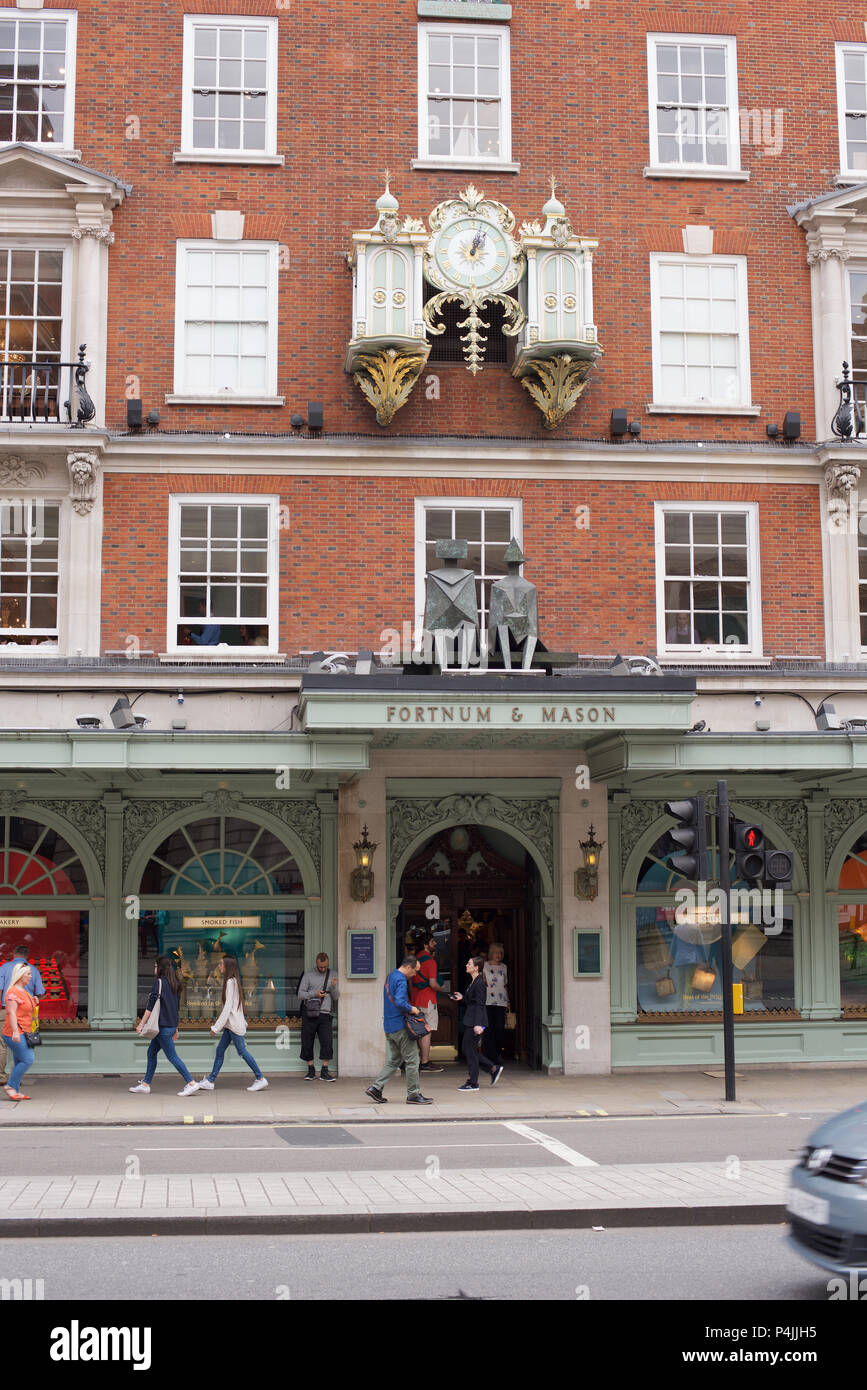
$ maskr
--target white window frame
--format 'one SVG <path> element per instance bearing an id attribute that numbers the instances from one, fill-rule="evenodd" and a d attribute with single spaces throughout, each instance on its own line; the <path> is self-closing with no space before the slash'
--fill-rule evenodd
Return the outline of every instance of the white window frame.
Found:
<path id="1" fill-rule="evenodd" d="M 0 253 L 7 251 L 60 251 L 63 257 L 62 272 L 61 329 L 60 362 L 67 363 L 73 362 L 72 351 L 73 332 L 72 317 L 73 308 L 72 297 L 73 254 L 71 245 L 68 241 L 41 237 L 4 237 L 0 234 Z M 4 403 L 4 393 L 2 387 L 2 344 L 0 344 L 0 424 L 11 422 L 2 413 Z M 58 385 L 59 397 L 71 379 L 60 374 Z M 0 296 L 5 289 L 6 283 L 0 276 Z"/>
<path id="2" fill-rule="evenodd" d="M 743 175 L 741 160 L 737 60 L 737 39 L 733 36 L 653 32 L 647 34 L 649 125 L 650 162 L 646 173 L 664 172 L 669 175 L 704 178 Z M 659 138 L 657 114 L 657 71 L 656 48 L 663 45 L 686 46 L 712 45 L 726 47 L 728 130 L 729 161 L 725 166 L 705 163 L 661 162 L 659 158 Z"/>
<path id="3" fill-rule="evenodd" d="M 724 501 L 666 501 L 654 502 L 654 537 L 657 634 L 657 653 L 659 661 L 680 664 L 695 664 L 704 661 L 719 664 L 721 657 L 735 665 L 740 659 L 752 662 L 765 660 L 763 655 L 761 581 L 758 504 Z M 751 643 L 693 644 L 674 644 L 667 641 L 665 610 L 665 514 L 676 512 L 742 513 L 747 516 L 748 600 L 747 617 Z"/>
<path id="4" fill-rule="evenodd" d="M 844 61 L 846 53 L 856 52 L 867 62 L 867 43 L 849 42 L 836 42 L 835 50 L 839 155 L 840 159 L 840 177 L 859 183 L 867 181 L 867 167 L 860 170 L 850 170 L 848 163 L 848 157 L 846 131 L 846 107 Z"/>
<path id="5" fill-rule="evenodd" d="M 55 153 L 59 156 L 80 158 L 80 152 L 74 148 L 75 133 L 74 129 L 78 11 L 45 9 L 30 11 L 14 8 L 5 7 L 0 10 L 0 21 L 30 22 L 37 20 L 66 21 L 66 75 L 64 117 L 64 139 L 61 146 L 51 141 L 0 141 L 0 149 L 5 149 L 16 143 L 22 143 L 31 148 Z"/>
<path id="6" fill-rule="evenodd" d="M 443 496 L 418 498 L 414 502 L 415 637 L 417 641 L 423 629 L 426 593 L 425 579 L 427 570 L 426 553 L 426 512 L 432 509 L 472 510 L 507 510 L 511 512 L 511 533 L 523 548 L 523 503 L 521 498 L 487 498 Z"/>
<path id="7" fill-rule="evenodd" d="M 174 155 L 175 161 L 249 164 L 262 163 L 284 163 L 283 157 L 277 155 L 278 43 L 278 19 L 256 16 L 188 14 L 184 18 L 181 150 Z M 261 150 L 226 150 L 196 147 L 193 140 L 194 39 L 196 28 L 219 28 L 264 29 L 267 34 L 267 111 L 265 148 Z"/>
<path id="8" fill-rule="evenodd" d="M 858 514 L 854 559 L 855 573 L 855 587 L 856 591 L 855 608 L 856 640 L 854 649 L 860 651 L 860 660 L 867 660 L 867 643 L 862 642 L 861 633 L 862 593 L 865 606 L 867 612 L 867 581 L 862 581 L 860 577 L 860 552 L 862 548 L 867 548 L 867 505 L 861 504 Z"/>
<path id="9" fill-rule="evenodd" d="M 166 395 L 167 402 L 282 405 L 285 399 L 277 394 L 278 366 L 278 269 L 279 243 L 259 241 L 224 241 L 192 239 L 177 241 L 175 323 L 174 394 Z M 266 388 L 261 395 L 225 390 L 211 395 L 189 387 L 186 378 L 186 256 L 191 251 L 268 251 L 268 300 L 269 312 L 267 336 Z"/>
<path id="10" fill-rule="evenodd" d="M 29 509 L 40 502 L 46 507 L 56 507 L 58 515 L 58 537 L 56 615 L 57 638 L 53 638 L 32 628 L 23 629 L 0 629 L 0 657 L 19 658 L 25 654 L 28 661 L 33 657 L 51 658 L 63 652 L 62 638 L 64 617 L 62 584 L 64 571 L 64 507 L 62 497 L 48 495 L 38 498 L 31 495 L 23 494 L 19 496 L 8 495 L 2 499 L 0 523 L 9 519 L 14 526 L 17 521 L 24 521 L 24 509 Z M 38 636 L 41 645 L 33 647 L 23 643 L 14 643 L 12 639 L 15 632 Z M 28 571 L 28 577 L 33 578 L 33 573 Z"/>
<path id="11" fill-rule="evenodd" d="M 272 495 L 217 493 L 199 494 L 172 494 L 169 499 L 168 550 L 167 573 L 168 585 L 166 653 L 171 656 L 184 655 L 191 661 L 247 658 L 251 662 L 278 655 L 279 639 L 279 520 L 280 498 Z M 257 647 L 223 644 L 211 647 L 179 645 L 177 641 L 177 627 L 183 620 L 179 611 L 180 561 L 180 523 L 182 506 L 267 506 L 269 511 L 267 618 L 270 639 L 268 646 Z"/>
<path id="12" fill-rule="evenodd" d="M 440 21 L 433 23 L 419 23 L 418 29 L 418 159 L 413 166 L 467 169 L 480 168 L 512 168 L 511 113 L 510 36 L 509 26 L 489 24 L 448 23 Z M 500 41 L 500 152 L 498 157 L 430 154 L 428 139 L 428 62 L 429 37 L 441 34 L 482 37 L 498 37 Z"/>
<path id="13" fill-rule="evenodd" d="M 684 253 L 651 253 L 650 261 L 653 403 L 647 408 L 652 411 L 685 414 L 759 414 L 761 409 L 751 401 L 751 380 L 747 260 L 745 256 L 733 255 L 692 256 Z M 664 264 L 691 267 L 734 266 L 737 278 L 739 392 L 737 398 L 693 402 L 685 400 L 673 401 L 665 399 L 662 388 L 661 332 L 670 330 L 661 323 L 659 270 Z"/>

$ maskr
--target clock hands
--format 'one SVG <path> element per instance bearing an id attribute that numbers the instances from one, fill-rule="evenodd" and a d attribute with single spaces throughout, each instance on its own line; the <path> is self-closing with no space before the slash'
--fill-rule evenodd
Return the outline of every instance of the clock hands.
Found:
<path id="1" fill-rule="evenodd" d="M 474 237 L 468 253 L 469 257 L 475 259 L 477 255 L 481 250 L 486 239 L 487 234 L 485 230 L 479 228 Z"/>

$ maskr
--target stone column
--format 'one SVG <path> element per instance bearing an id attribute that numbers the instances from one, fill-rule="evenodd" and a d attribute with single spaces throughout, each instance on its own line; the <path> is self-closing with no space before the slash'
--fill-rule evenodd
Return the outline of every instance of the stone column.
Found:
<path id="1" fill-rule="evenodd" d="M 89 1022 L 93 1030 L 124 1029 L 132 1027 L 136 1016 L 137 990 L 138 915 L 127 917 L 123 895 L 123 799 L 120 791 L 108 791 L 103 798 L 105 817 L 105 901 L 100 911 L 94 913 L 89 936 Z"/>
<path id="2" fill-rule="evenodd" d="M 814 310 L 814 331 L 819 351 L 814 355 L 817 438 L 821 440 L 831 437 L 831 421 L 839 402 L 834 380 L 842 372 L 842 362 L 848 358 L 850 329 L 847 319 L 848 299 L 845 262 L 849 259 L 849 251 L 841 246 L 818 245 L 813 234 L 808 234 L 807 262 L 811 269 L 811 285 Z"/>
<path id="3" fill-rule="evenodd" d="M 809 901 L 802 902 L 800 912 L 800 965 L 796 979 L 803 1017 L 811 1019 L 837 1019 L 840 1011 L 840 996 L 836 921 L 829 920 L 836 915 L 836 898 L 829 903 L 825 893 L 824 814 L 828 798 L 827 794 L 814 794 L 807 802 Z"/>
<path id="4" fill-rule="evenodd" d="M 338 965 L 343 991 L 340 1004 L 341 1026 L 344 1044 L 340 1059 L 340 1073 L 345 1076 L 374 1079 L 381 1069 L 385 1053 L 382 1006 L 384 982 L 387 976 L 394 922 L 389 913 L 388 850 L 385 779 L 381 771 L 371 769 L 358 775 L 350 784 L 341 784 L 339 792 L 337 863 Z M 350 981 L 347 976 L 346 931 L 350 926 L 375 931 L 377 978 Z M 378 846 L 373 862 L 374 896 L 366 903 L 355 902 L 350 896 L 350 876 L 356 865 L 353 843 L 360 838 L 364 823 L 368 826 L 369 839 Z M 346 1039 L 351 1039 L 351 1051 L 347 1050 Z"/>
<path id="5" fill-rule="evenodd" d="M 65 652 L 71 656 L 79 655 L 100 656 L 100 627 L 101 559 L 103 516 L 99 475 L 99 455 L 94 450 L 75 450 L 67 455 L 70 483 L 71 504 L 65 506 L 63 512 L 67 552 L 74 560 L 66 568 L 66 581 L 60 590 L 62 640 Z"/>
<path id="6" fill-rule="evenodd" d="M 93 424 L 99 426 L 105 423 L 105 393 L 107 322 L 108 247 L 114 242 L 114 233 L 100 221 L 95 226 L 92 217 L 88 217 L 72 234 L 78 245 L 77 287 L 74 340 L 71 344 L 72 358 L 76 358 L 79 345 L 86 344 L 87 350 L 86 358 L 91 365 L 86 381 L 88 392 L 97 408 Z"/>

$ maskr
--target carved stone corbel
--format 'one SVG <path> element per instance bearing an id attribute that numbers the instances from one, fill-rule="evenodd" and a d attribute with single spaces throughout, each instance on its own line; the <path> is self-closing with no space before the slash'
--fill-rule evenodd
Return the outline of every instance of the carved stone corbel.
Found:
<path id="1" fill-rule="evenodd" d="M 586 387 L 588 375 L 594 363 L 592 359 L 579 359 L 566 354 L 549 358 L 534 358 L 523 361 L 517 374 L 542 414 L 545 426 L 548 430 L 554 430 L 574 407 Z"/>
<path id="2" fill-rule="evenodd" d="M 405 404 L 428 360 L 430 344 L 419 344 L 418 348 L 406 349 L 388 348 L 375 353 L 361 353 L 354 359 L 352 377 L 370 404 L 375 408 L 377 421 L 382 427 L 390 424 L 397 410 Z"/>
<path id="3" fill-rule="evenodd" d="M 72 451 L 66 456 L 70 475 L 72 505 L 76 513 L 83 516 L 90 514 L 94 505 L 98 473 L 99 457 L 95 452 Z"/>
<path id="4" fill-rule="evenodd" d="M 828 508 L 829 528 L 833 531 L 847 531 L 852 501 L 852 495 L 857 489 L 860 478 L 860 466 L 848 462 L 828 465 L 825 470 L 824 478 L 828 493 Z"/>

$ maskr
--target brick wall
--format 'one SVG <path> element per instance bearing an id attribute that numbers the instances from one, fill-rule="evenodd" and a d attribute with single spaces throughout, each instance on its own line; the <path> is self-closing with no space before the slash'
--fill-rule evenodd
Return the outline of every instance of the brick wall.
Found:
<path id="1" fill-rule="evenodd" d="M 785 211 L 785 204 L 828 191 L 838 166 L 834 40 L 864 37 L 862 24 L 780 0 L 694 3 L 688 8 L 597 0 L 580 9 L 570 0 L 514 0 L 511 29 L 513 158 L 521 163 L 520 175 L 416 171 L 417 14 L 415 0 L 372 6 L 353 0 L 292 0 L 286 9 L 266 0 L 146 0 L 79 0 L 76 138 L 84 162 L 132 182 L 135 191 L 116 215 L 110 279 L 108 414 L 110 426 L 125 427 L 124 380 L 139 375 L 145 408 L 159 407 L 164 430 L 282 431 L 311 398 L 324 401 L 326 432 L 380 433 L 372 412 L 341 368 L 351 330 L 351 278 L 344 259 L 352 230 L 370 225 L 386 164 L 403 212 L 422 216 L 473 181 L 524 218 L 538 216 L 554 169 L 573 225 L 601 242 L 595 265 L 596 318 L 606 357 L 578 406 L 558 432 L 559 438 L 606 438 L 611 407 L 624 405 L 642 421 L 644 440 L 717 439 L 766 442 L 765 424 L 800 409 L 806 438 L 814 437 L 809 281 L 803 237 Z M 208 213 L 222 205 L 248 215 L 247 235 L 276 238 L 290 248 L 290 265 L 280 273 L 279 387 L 285 408 L 166 406 L 163 395 L 173 389 L 175 242 L 180 235 L 208 233 Z M 686 223 L 711 224 L 723 248 L 748 254 L 753 400 L 764 407 L 760 419 L 645 416 L 644 405 L 652 397 L 648 255 L 673 246 Z M 783 112 L 784 147 L 777 156 L 748 145 L 741 152 L 750 182 L 648 180 L 646 32 L 650 30 L 737 34 L 740 107 Z M 180 148 L 183 10 L 277 16 L 279 23 L 278 151 L 286 156 L 286 168 L 172 164 L 172 152 Z M 391 433 L 549 438 L 536 407 L 505 367 L 490 367 L 474 380 L 462 366 L 439 367 L 440 398 L 428 399 L 422 382 L 391 428 Z M 130 115 L 140 122 L 140 139 L 128 139 Z"/>
<path id="2" fill-rule="evenodd" d="M 383 628 L 397 628 L 414 617 L 414 498 L 465 497 L 465 479 L 254 477 L 179 474 L 158 476 L 109 474 L 105 480 L 105 536 L 103 574 L 103 650 L 123 649 L 127 634 L 136 634 L 143 649 L 164 650 L 166 639 L 168 498 L 174 494 L 223 492 L 277 495 L 289 509 L 290 526 L 280 537 L 280 650 L 294 655 L 301 649 L 380 646 Z M 519 498 L 523 500 L 525 576 L 538 586 L 542 639 L 549 648 L 600 656 L 620 649 L 631 654 L 656 650 L 653 500 L 758 501 L 765 655 L 823 656 L 821 521 L 817 488 L 802 485 L 730 486 L 618 481 L 558 482 L 514 479 L 480 483 L 473 491 L 478 499 Z M 589 529 L 576 529 L 576 506 L 589 507 Z"/>

